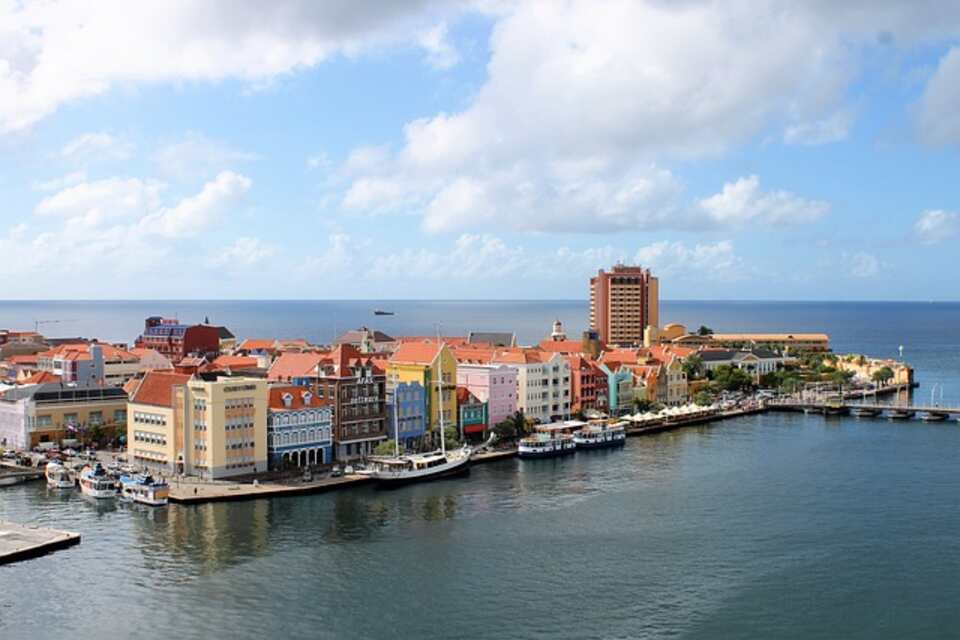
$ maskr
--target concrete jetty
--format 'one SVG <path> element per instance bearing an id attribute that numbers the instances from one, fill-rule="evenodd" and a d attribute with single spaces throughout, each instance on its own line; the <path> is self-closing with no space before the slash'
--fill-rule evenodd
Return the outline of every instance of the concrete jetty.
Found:
<path id="1" fill-rule="evenodd" d="M 283 483 L 276 482 L 242 483 L 218 482 L 214 483 L 171 481 L 169 499 L 170 503 L 187 504 L 197 504 L 211 502 L 236 501 L 283 496 L 312 494 L 369 483 L 372 479 L 364 475 L 353 474 L 335 478 L 324 478 L 316 481 Z"/>
<path id="2" fill-rule="evenodd" d="M 36 557 L 80 543 L 80 534 L 32 526 L 28 526 L 0 520 L 0 565 Z"/>

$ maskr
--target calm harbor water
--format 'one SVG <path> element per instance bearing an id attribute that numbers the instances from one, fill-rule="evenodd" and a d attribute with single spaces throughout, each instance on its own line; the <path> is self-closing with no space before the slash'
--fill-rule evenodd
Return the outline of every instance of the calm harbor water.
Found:
<path id="1" fill-rule="evenodd" d="M 78 531 L 84 536 L 80 546 L 31 561 L 0 567 L 0 638 L 229 637 L 406 638 L 944 638 L 960 634 L 960 535 L 960 425 L 772 414 L 630 440 L 621 452 L 583 452 L 562 460 L 500 462 L 474 467 L 470 477 L 386 492 L 362 488 L 324 495 L 161 509 L 97 505 L 75 494 L 56 495 L 37 483 L 0 490 L 0 518 Z M 828 330 L 837 349 L 888 355 L 902 342 L 924 385 L 943 384 L 946 400 L 960 397 L 960 348 L 953 333 L 960 319 L 960 305 L 781 303 L 670 303 L 668 319 L 723 329 Z M 496 313 L 487 303 L 475 303 L 483 310 L 456 321 L 531 331 L 559 316 L 573 326 L 581 303 L 528 303 Z M 211 303 L 261 306 L 262 320 L 251 310 L 235 325 L 257 328 L 256 335 L 310 335 L 267 303 Z M 0 304 L 0 325 L 24 325 L 9 318 L 14 303 Z M 116 340 L 135 332 L 147 303 L 136 303 L 134 326 Z"/>

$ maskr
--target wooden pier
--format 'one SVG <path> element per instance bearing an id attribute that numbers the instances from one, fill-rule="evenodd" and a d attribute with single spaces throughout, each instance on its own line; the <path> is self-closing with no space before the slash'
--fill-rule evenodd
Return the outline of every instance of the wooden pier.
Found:
<path id="1" fill-rule="evenodd" d="M 32 526 L 27 526 L 5 521 L 0 521 L 0 565 L 37 557 L 64 548 L 79 544 L 81 539 L 80 534 Z"/>

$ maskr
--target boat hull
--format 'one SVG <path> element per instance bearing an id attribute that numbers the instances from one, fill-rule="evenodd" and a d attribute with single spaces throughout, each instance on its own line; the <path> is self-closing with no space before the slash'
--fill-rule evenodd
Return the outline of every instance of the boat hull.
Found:
<path id="1" fill-rule="evenodd" d="M 420 482 L 427 482 L 435 480 L 453 478 L 468 475 L 470 470 L 470 458 L 466 457 L 461 461 L 455 461 L 443 466 L 424 470 L 420 473 L 415 471 L 398 473 L 376 472 L 369 474 L 375 479 L 378 488 L 394 488 Z"/>
<path id="2" fill-rule="evenodd" d="M 82 494 L 96 499 L 114 499 L 118 496 L 115 489 L 106 490 L 108 489 L 97 489 L 81 486 L 81 490 Z"/>
<path id="3" fill-rule="evenodd" d="M 570 447 L 550 449 L 550 450 L 537 449 L 525 450 L 518 450 L 517 456 L 522 459 L 537 459 L 563 457 L 564 456 L 574 454 L 577 448 L 576 446 L 570 446 Z"/>
<path id="4" fill-rule="evenodd" d="M 625 438 L 615 439 L 604 441 L 576 441 L 576 450 L 606 449 L 623 447 L 625 444 Z"/>

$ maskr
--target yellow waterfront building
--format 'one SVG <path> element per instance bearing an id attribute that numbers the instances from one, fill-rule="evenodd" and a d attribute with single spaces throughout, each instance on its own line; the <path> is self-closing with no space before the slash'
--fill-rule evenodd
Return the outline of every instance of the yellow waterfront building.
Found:
<path id="1" fill-rule="evenodd" d="M 241 377 L 220 377 L 208 379 L 165 371 L 151 371 L 135 385 L 131 385 L 128 409 L 128 448 L 132 463 L 154 472 L 196 476 L 208 479 L 216 479 L 267 471 L 267 413 L 268 387 L 265 379 Z"/>
<path id="2" fill-rule="evenodd" d="M 452 351 L 446 344 L 428 340 L 401 343 L 385 364 L 388 388 L 401 383 L 418 383 L 427 389 L 427 414 L 429 418 L 428 429 L 433 430 L 440 425 L 441 409 L 444 426 L 456 426 L 458 414 L 456 400 L 457 361 Z M 442 384 L 437 385 L 442 372 Z"/>

